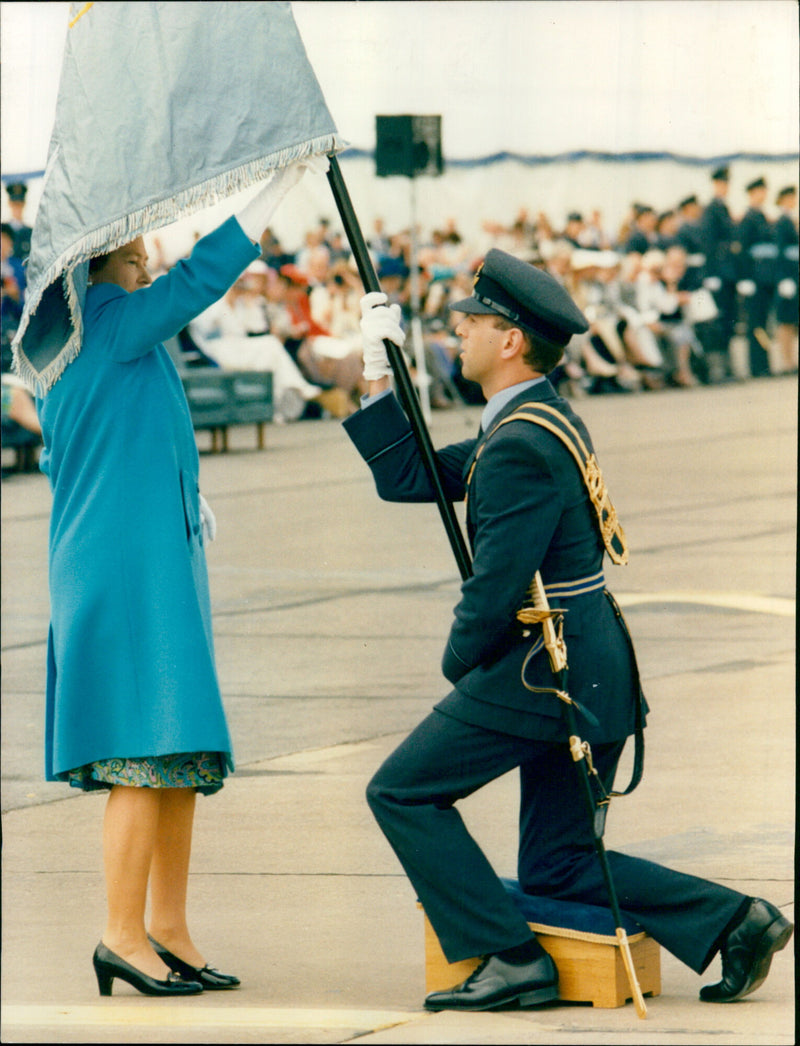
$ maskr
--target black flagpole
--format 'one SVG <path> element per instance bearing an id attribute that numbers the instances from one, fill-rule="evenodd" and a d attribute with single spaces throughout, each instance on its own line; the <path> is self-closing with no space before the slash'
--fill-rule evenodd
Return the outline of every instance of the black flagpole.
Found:
<path id="1" fill-rule="evenodd" d="M 427 473 L 435 493 L 435 498 L 463 581 L 472 575 L 471 559 L 452 504 L 446 497 L 432 443 L 422 414 L 420 405 L 401 350 L 386 338 L 384 342 L 395 379 L 397 394 L 408 418 Z M 382 290 L 379 282 L 335 154 L 330 154 L 327 177 L 366 293 Z"/>

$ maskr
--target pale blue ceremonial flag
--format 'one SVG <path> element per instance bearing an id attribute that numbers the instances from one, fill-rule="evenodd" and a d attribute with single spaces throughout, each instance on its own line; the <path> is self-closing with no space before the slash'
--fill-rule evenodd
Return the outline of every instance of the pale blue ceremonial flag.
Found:
<path id="1" fill-rule="evenodd" d="M 344 148 L 307 57 L 289 2 L 108 2 L 72 3 L 55 117 L 41 199 L 34 224 L 25 309 L 14 343 L 15 370 L 40 395 L 46 391 L 81 350 L 81 314 L 88 281 L 88 260 L 268 177 L 272 172 L 306 156 L 331 153 Z"/>

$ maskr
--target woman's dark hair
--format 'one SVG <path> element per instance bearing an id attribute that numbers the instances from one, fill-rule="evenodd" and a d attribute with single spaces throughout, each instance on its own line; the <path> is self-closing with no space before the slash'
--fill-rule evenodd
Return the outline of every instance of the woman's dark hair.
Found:
<path id="1" fill-rule="evenodd" d="M 525 347 L 523 358 L 524 362 L 534 370 L 545 375 L 553 371 L 560 361 L 564 353 L 564 349 L 542 339 L 529 330 L 498 315 L 495 319 L 495 326 L 502 330 L 518 329 L 523 336 Z"/>
<path id="2" fill-rule="evenodd" d="M 89 262 L 89 274 L 90 276 L 102 270 L 106 264 L 110 256 L 110 253 L 105 253 L 91 258 Z"/>

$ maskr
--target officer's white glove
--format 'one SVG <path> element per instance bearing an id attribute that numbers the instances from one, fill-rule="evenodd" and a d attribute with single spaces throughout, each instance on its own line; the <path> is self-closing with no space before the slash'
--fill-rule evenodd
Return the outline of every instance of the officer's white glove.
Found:
<path id="1" fill-rule="evenodd" d="M 797 284 L 792 278 L 785 278 L 780 281 L 777 286 L 778 295 L 782 298 L 787 299 L 791 299 L 797 293 Z"/>
<path id="2" fill-rule="evenodd" d="M 736 286 L 736 288 L 739 294 L 745 297 L 753 296 L 756 292 L 756 285 L 754 281 L 750 279 L 739 280 Z"/>
<path id="3" fill-rule="evenodd" d="M 715 276 L 708 276 L 703 281 L 703 286 L 710 291 L 713 292 L 719 291 L 721 287 L 721 281 L 719 277 Z"/>
<path id="4" fill-rule="evenodd" d="M 199 496 L 199 504 L 200 518 L 204 542 L 214 542 L 217 531 L 217 526 L 215 517 L 208 503 L 201 493 Z"/>
<path id="5" fill-rule="evenodd" d="M 374 381 L 393 374 L 382 339 L 388 339 L 400 348 L 404 345 L 405 335 L 400 324 L 401 312 L 399 304 L 387 305 L 387 295 L 382 292 L 371 292 L 362 297 L 360 304 L 362 317 L 360 323 L 364 364 L 363 377 L 368 381 Z"/>
<path id="6" fill-rule="evenodd" d="M 330 165 L 327 156 L 310 156 L 274 172 L 268 181 L 236 216 L 239 223 L 243 230 L 254 243 L 258 243 L 278 206 L 291 189 L 296 186 L 307 169 L 315 173 L 325 173 Z"/>

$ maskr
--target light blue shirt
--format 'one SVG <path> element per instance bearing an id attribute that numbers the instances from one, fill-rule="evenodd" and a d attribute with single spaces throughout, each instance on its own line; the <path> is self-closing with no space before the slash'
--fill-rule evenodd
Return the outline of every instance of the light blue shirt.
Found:
<path id="1" fill-rule="evenodd" d="M 532 388 L 546 380 L 544 375 L 516 384 L 503 389 L 490 398 L 483 410 L 481 418 L 481 431 L 487 432 L 492 422 L 507 404 L 522 391 Z M 366 408 L 380 399 L 391 394 L 392 390 L 388 389 L 372 396 L 365 394 L 361 399 L 361 407 Z"/>
<path id="2" fill-rule="evenodd" d="M 537 378 L 518 383 L 503 389 L 491 397 L 483 410 L 481 418 L 481 428 L 483 432 L 487 432 L 491 424 L 506 405 L 521 392 L 531 388 L 545 381 L 545 375 Z"/>

